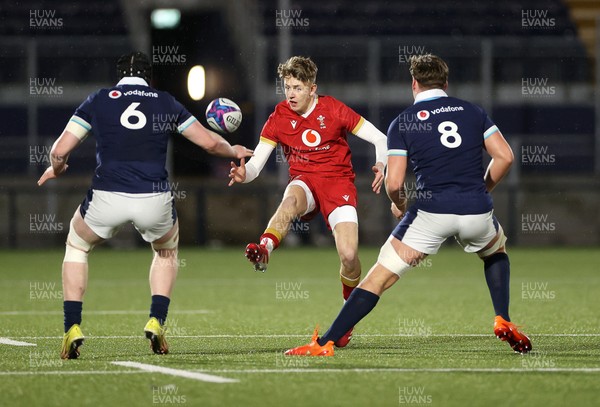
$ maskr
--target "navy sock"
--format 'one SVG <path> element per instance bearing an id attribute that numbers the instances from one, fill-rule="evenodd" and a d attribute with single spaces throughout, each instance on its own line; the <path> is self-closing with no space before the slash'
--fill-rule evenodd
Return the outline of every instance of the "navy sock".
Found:
<path id="1" fill-rule="evenodd" d="M 169 304 L 170 304 L 170 298 L 160 295 L 153 295 L 150 310 L 150 315 L 148 316 L 157 318 L 161 325 L 164 324 L 167 317 Z"/>
<path id="2" fill-rule="evenodd" d="M 484 260 L 485 276 L 490 293 L 495 313 L 503 318 L 507 321 L 510 321 L 508 309 L 509 309 L 510 273 L 510 263 L 507 253 L 496 253 Z"/>
<path id="3" fill-rule="evenodd" d="M 82 301 L 63 301 L 64 319 L 64 331 L 65 333 L 70 329 L 72 325 L 77 324 L 81 325 L 82 317 Z"/>
<path id="4" fill-rule="evenodd" d="M 333 323 L 327 332 L 322 337 L 318 339 L 318 343 L 322 346 L 331 340 L 335 342 L 341 338 L 349 329 L 353 327 L 375 307 L 380 297 L 366 290 L 359 288 L 355 288 L 344 305 Z"/>

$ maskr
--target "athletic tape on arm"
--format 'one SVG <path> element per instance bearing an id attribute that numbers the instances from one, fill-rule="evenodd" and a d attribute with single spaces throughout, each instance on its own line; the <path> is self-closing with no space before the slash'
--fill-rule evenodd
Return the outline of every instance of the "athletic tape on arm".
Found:
<path id="1" fill-rule="evenodd" d="M 91 127 L 89 124 L 82 119 L 76 116 L 72 116 L 65 128 L 64 131 L 67 131 L 71 133 L 80 140 L 82 141 L 86 138 Z"/>

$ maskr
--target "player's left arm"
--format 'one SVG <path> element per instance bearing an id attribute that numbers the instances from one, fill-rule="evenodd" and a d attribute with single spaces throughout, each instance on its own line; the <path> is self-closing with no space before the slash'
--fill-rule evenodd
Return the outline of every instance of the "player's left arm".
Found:
<path id="1" fill-rule="evenodd" d="M 60 136 L 54 143 L 49 154 L 51 166 L 47 168 L 37 182 L 38 186 L 44 184 L 47 180 L 56 178 L 66 171 L 68 167 L 67 161 L 70 154 L 88 135 L 89 124 L 76 116 L 73 116 Z"/>
<path id="2" fill-rule="evenodd" d="M 229 142 L 219 135 L 200 124 L 197 120 L 193 120 L 193 122 L 185 127 L 181 132 L 183 136 L 209 153 L 217 156 L 235 158 L 239 159 L 252 156 L 253 151 L 241 145 L 231 145 Z"/>
<path id="3" fill-rule="evenodd" d="M 388 162 L 387 153 L 387 137 L 372 124 L 367 120 L 361 117 L 360 121 L 352 131 L 353 134 L 364 140 L 369 142 L 375 146 L 376 152 L 376 162 L 372 169 L 375 175 L 374 179 L 372 183 L 372 188 L 375 193 L 379 193 L 384 180 L 384 174 L 385 168 Z"/>
<path id="4" fill-rule="evenodd" d="M 488 192 L 491 192 L 500 181 L 508 172 L 514 160 L 514 156 L 511 147 L 496 126 L 493 126 L 493 128 L 489 129 L 484 136 L 484 148 L 489 153 L 492 158 L 489 164 L 484 177 L 486 188 Z"/>

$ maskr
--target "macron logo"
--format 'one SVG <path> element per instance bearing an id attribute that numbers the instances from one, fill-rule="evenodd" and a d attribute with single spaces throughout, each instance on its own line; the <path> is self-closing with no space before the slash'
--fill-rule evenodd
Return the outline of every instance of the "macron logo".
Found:
<path id="1" fill-rule="evenodd" d="M 290 122 L 294 130 L 296 128 L 297 122 L 296 120 L 291 120 Z"/>
<path id="2" fill-rule="evenodd" d="M 343 195 L 342 197 L 347 203 L 349 199 L 349 195 Z"/>

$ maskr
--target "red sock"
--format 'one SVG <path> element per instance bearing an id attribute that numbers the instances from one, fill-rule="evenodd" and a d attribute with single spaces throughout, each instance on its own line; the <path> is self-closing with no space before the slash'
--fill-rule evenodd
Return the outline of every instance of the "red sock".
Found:
<path id="1" fill-rule="evenodd" d="M 280 239 L 272 233 L 270 233 L 266 232 L 262 234 L 260 238 L 260 243 L 264 245 L 263 240 L 268 239 L 270 239 L 273 243 L 272 251 L 273 250 L 274 250 L 278 247 L 280 243 Z"/>
<path id="2" fill-rule="evenodd" d="M 356 287 L 351 287 L 343 283 L 342 282 L 343 290 L 343 296 L 344 300 L 347 300 L 352 292 Z"/>

